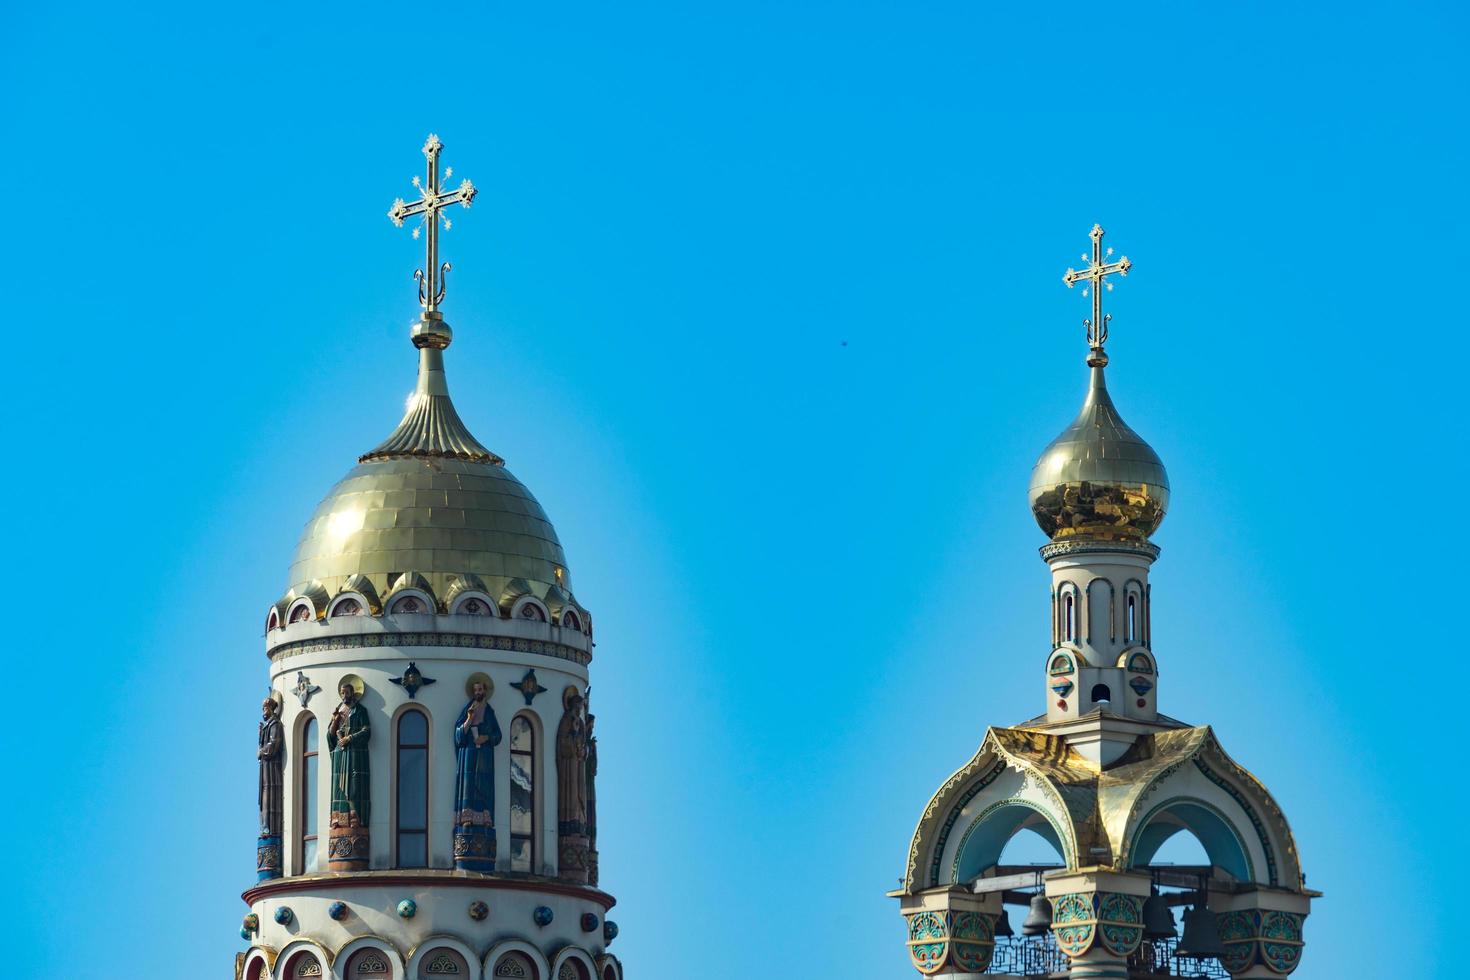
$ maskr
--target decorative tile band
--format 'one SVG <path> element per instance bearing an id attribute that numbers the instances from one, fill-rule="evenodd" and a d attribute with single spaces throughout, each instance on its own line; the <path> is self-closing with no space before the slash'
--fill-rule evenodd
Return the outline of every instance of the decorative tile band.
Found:
<path id="1" fill-rule="evenodd" d="M 504 636 L 439 632 L 408 633 L 342 635 L 284 643 L 271 650 L 269 655 L 273 661 L 283 657 L 307 653 L 368 648 L 449 647 L 504 650 L 555 657 L 586 666 L 592 658 L 588 653 L 554 642 Z"/>

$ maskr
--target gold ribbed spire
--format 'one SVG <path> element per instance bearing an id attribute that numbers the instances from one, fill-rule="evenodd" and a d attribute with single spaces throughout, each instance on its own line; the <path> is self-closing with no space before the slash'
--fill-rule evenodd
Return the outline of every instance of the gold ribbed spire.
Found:
<path id="1" fill-rule="evenodd" d="M 413 329 L 413 342 L 419 349 L 420 360 L 417 384 L 404 416 L 395 430 L 382 444 L 359 458 L 359 462 L 403 457 L 460 459 L 503 466 L 503 459 L 492 453 L 475 439 L 460 418 L 449 396 L 443 361 L 443 351 L 452 341 L 452 331 L 437 312 L 424 314 Z"/>
<path id="2" fill-rule="evenodd" d="M 410 336 L 420 355 L 418 381 L 402 421 L 385 442 L 359 458 L 359 462 L 397 458 L 446 458 L 501 465 L 504 461 L 478 442 L 463 423 L 449 397 L 442 353 L 452 343 L 452 331 L 437 308 L 445 293 L 444 275 L 451 267 L 447 261 L 437 271 L 439 222 L 448 230 L 450 223 L 441 211 L 457 203 L 469 208 L 477 190 L 466 179 L 456 191 L 442 192 L 438 164 L 442 143 L 431 133 L 423 148 L 428 167 L 427 183 L 413 177 L 413 184 L 422 190 L 421 198 L 409 204 L 397 198 L 387 215 L 400 228 L 405 218 L 423 214 L 426 233 L 426 269 L 416 270 L 420 302 L 424 309 Z M 443 171 L 445 180 L 452 175 L 452 169 Z M 418 239 L 420 229 L 414 229 L 414 237 Z"/>

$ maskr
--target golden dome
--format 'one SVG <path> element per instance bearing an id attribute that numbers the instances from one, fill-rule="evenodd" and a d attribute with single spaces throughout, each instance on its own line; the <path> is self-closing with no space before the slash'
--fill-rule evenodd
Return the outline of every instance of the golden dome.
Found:
<path id="1" fill-rule="evenodd" d="M 1031 473 L 1029 503 L 1040 528 L 1054 540 L 1081 536 L 1106 539 L 1145 539 L 1159 527 L 1168 508 L 1169 486 L 1163 463 L 1153 449 L 1122 420 L 1106 389 L 1104 377 L 1107 355 L 1098 347 L 1087 358 L 1092 373 L 1088 392 L 1079 415 L 1042 453 Z"/>
<path id="2" fill-rule="evenodd" d="M 317 583 L 333 596 L 355 576 L 364 576 L 384 597 L 406 573 L 422 574 L 435 596 L 449 596 L 456 578 L 477 576 L 496 600 L 513 580 L 523 580 L 539 599 L 556 590 L 571 590 L 563 551 L 548 517 L 529 490 L 468 432 L 450 401 L 443 366 L 443 350 L 449 343 L 448 327 L 437 321 L 433 332 L 415 331 L 420 360 L 418 384 L 402 421 L 385 442 L 365 456 L 323 499 L 302 533 L 288 576 L 294 589 Z"/>

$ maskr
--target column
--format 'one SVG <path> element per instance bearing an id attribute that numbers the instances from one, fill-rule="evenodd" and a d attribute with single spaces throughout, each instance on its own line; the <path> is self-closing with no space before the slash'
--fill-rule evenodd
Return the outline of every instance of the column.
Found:
<path id="1" fill-rule="evenodd" d="M 1128 956 L 1137 950 L 1142 940 L 1142 904 L 1150 892 L 1151 880 L 1148 874 L 1128 874 L 1101 868 L 1091 868 L 1048 876 L 1045 881 L 1045 892 L 1053 907 L 1052 932 L 1060 949 L 1070 960 L 1069 976 L 1078 980 L 1128 980 Z"/>

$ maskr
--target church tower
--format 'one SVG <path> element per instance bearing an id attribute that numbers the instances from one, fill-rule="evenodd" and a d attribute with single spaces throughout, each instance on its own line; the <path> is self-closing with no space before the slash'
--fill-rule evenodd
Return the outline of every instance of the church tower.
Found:
<path id="1" fill-rule="evenodd" d="M 587 705 L 594 621 L 574 595 L 565 555 L 547 516 L 529 490 L 471 434 L 450 400 L 444 365 L 453 334 L 440 309 L 450 265 L 439 262 L 438 235 L 452 206 L 470 207 L 476 192 L 469 180 L 445 190 L 439 164 L 442 143 L 432 134 L 426 143 L 427 177 L 415 202 L 396 201 L 388 214 L 396 225 L 420 215 L 427 256 L 418 278 L 421 313 L 410 332 L 418 360 L 417 385 L 400 425 L 332 488 L 305 526 L 288 573 L 288 591 L 264 613 L 269 686 L 258 734 L 260 826 L 255 883 L 242 896 L 249 907 L 240 932 L 249 945 L 236 959 L 236 980 L 491 980 L 623 980 L 622 965 L 607 949 L 618 929 L 606 916 L 615 900 L 598 886 L 594 719 Z"/>
<path id="2" fill-rule="evenodd" d="M 924 975 L 1103 978 L 1178 976 L 1261 978 L 1289 975 L 1301 960 L 1303 923 L 1311 902 L 1287 820 L 1262 783 L 1227 756 L 1210 727 L 1189 725 L 1160 712 L 1160 671 L 1151 630 L 1149 572 L 1160 550 L 1151 540 L 1169 506 L 1169 484 L 1163 464 L 1151 447 L 1122 421 L 1106 386 L 1108 316 L 1102 313 L 1102 292 L 1132 267 L 1126 256 L 1113 262 L 1101 227 L 1094 225 L 1087 267 L 1065 272 L 1068 287 L 1081 283 L 1091 298 L 1087 392 L 1079 416 L 1044 450 L 1031 475 L 1029 498 L 1033 516 L 1050 540 L 1040 550 L 1052 576 L 1050 643 L 1038 671 L 1044 685 L 1045 713 L 1012 728 L 991 727 L 974 757 L 946 780 L 930 800 L 913 835 L 898 898 L 905 919 L 911 963 Z M 1000 859 L 1008 842 L 1024 829 L 1040 834 L 1058 855 L 1052 866 L 1005 866 Z M 1162 844 L 1184 830 L 1198 839 L 1209 861 L 1198 866 L 1152 864 Z M 1007 905 L 1028 909 L 1020 930 L 1012 929 Z M 1173 908 L 1187 909 L 1176 926 Z"/>

